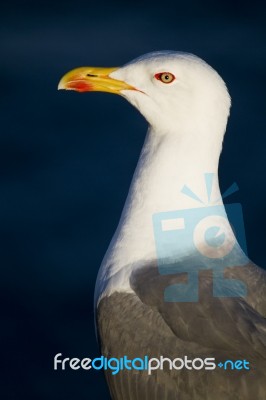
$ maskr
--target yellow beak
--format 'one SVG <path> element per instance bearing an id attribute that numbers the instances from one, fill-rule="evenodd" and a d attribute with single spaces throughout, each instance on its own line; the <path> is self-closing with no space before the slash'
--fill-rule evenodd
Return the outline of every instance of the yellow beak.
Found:
<path id="1" fill-rule="evenodd" d="M 118 94 L 123 90 L 138 90 L 133 87 L 125 82 L 114 79 L 109 76 L 112 72 L 116 71 L 119 68 L 108 68 L 86 67 L 81 67 L 72 70 L 64 75 L 60 81 L 58 87 L 58 89 L 72 90 L 80 92 L 96 91 L 100 91 L 113 93 Z"/>

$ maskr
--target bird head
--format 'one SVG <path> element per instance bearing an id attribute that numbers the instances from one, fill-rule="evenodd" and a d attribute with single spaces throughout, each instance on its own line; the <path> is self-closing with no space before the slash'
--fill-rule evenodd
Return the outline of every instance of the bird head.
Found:
<path id="1" fill-rule="evenodd" d="M 201 59 L 191 54 L 169 51 L 148 53 L 132 61 L 119 68 L 106 68 L 84 67 L 74 69 L 63 76 L 57 88 L 81 92 L 102 91 L 121 95 L 140 111 L 156 132 L 167 133 L 183 130 L 184 134 L 188 131 L 197 127 L 197 132 L 208 123 L 210 130 L 213 125 L 220 125 L 222 135 L 225 129 L 230 107 L 230 97 L 224 82 L 217 72 Z"/>

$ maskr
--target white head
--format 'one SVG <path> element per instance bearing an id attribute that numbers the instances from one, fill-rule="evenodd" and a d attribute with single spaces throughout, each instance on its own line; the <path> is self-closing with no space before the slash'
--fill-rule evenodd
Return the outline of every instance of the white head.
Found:
<path id="1" fill-rule="evenodd" d="M 185 130 L 189 130 L 191 126 L 198 126 L 210 124 L 214 121 L 216 126 L 219 120 L 223 134 L 229 113 L 230 103 L 230 97 L 223 81 L 216 71 L 201 59 L 193 55 L 185 53 L 165 51 L 151 53 L 136 59 L 115 71 L 109 76 L 127 83 L 138 89 L 137 91 L 127 90 L 122 91 L 123 96 L 140 111 L 154 129 L 161 132 L 176 132 L 180 126 Z"/>
<path id="2" fill-rule="evenodd" d="M 130 103 L 138 109 L 152 127 L 154 131 L 162 134 L 182 132 L 183 135 L 196 129 L 198 134 L 204 135 L 206 131 L 223 136 L 225 129 L 230 107 L 230 97 L 224 82 L 217 72 L 201 59 L 191 54 L 171 51 L 161 51 L 146 54 L 134 60 L 120 68 L 103 68 L 83 67 L 72 70 L 63 77 L 59 84 L 59 89 L 75 90 L 80 92 L 91 91 L 104 91 L 119 94 L 126 98 Z"/>

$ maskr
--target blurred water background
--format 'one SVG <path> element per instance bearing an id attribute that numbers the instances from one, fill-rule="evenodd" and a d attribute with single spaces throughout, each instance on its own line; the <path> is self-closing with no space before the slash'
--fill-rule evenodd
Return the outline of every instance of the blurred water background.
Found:
<path id="1" fill-rule="evenodd" d="M 93 294 L 97 271 L 117 224 L 148 125 L 134 108 L 120 97 L 102 93 L 84 94 L 57 92 L 57 85 L 61 76 L 70 69 L 83 65 L 118 66 L 148 51 L 169 49 L 192 52 L 204 59 L 218 71 L 227 83 L 232 99 L 232 109 L 220 165 L 221 186 L 224 191 L 235 181 L 241 189 L 227 201 L 241 202 L 243 207 L 249 255 L 258 265 L 266 267 L 265 243 L 266 201 L 265 147 L 266 140 L 265 106 L 266 72 L 266 27 L 264 2 L 218 1 L 157 2 L 153 1 L 128 3 L 120 1 L 73 1 L 55 2 L 47 1 L 10 1 L 1 4 L 0 27 L 1 48 L 0 57 L 1 115 L 0 130 L 0 162 L 1 304 L 3 310 L 1 324 L 1 346 L 4 351 L 1 361 L 3 383 L 0 387 L 1 399 L 51 400 L 56 399 L 109 399 L 102 372 L 84 371 L 53 371 L 53 356 L 59 352 L 68 357 L 96 357 L 99 353 L 94 331 Z"/>

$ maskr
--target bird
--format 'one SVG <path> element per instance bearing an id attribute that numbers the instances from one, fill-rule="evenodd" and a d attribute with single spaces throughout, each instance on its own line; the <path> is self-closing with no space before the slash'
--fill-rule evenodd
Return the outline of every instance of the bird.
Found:
<path id="1" fill-rule="evenodd" d="M 59 82 L 58 89 L 82 92 L 102 91 L 120 95 L 135 107 L 148 122 L 148 130 L 119 223 L 99 270 L 95 291 L 96 324 L 101 354 L 108 358 L 148 359 L 158 360 L 164 357 L 164 363 L 148 372 L 146 369 L 124 369 L 115 375 L 109 368 L 104 371 L 112 400 L 245 400 L 266 398 L 266 374 L 265 370 L 266 352 L 266 272 L 248 258 L 228 216 L 219 187 L 218 166 L 231 105 L 231 100 L 226 84 L 216 70 L 199 57 L 189 53 L 168 50 L 148 53 L 133 60 L 118 68 L 82 67 L 76 68 L 65 74 Z M 170 361 L 177 358 L 181 361 L 186 359 L 215 360 L 215 367 L 212 371 L 201 367 L 171 368 Z"/>

